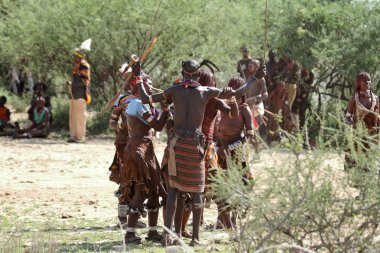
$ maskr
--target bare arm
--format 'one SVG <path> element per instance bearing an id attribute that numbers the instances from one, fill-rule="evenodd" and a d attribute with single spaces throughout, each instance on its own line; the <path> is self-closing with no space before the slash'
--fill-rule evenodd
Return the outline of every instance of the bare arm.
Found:
<path id="1" fill-rule="evenodd" d="M 50 116 L 48 111 L 46 111 L 42 122 L 39 124 L 38 124 L 33 121 L 33 123 L 28 129 L 28 131 L 34 129 L 34 128 L 39 129 L 43 129 L 44 127 L 48 127 L 49 125 L 49 118 Z"/>
<path id="2" fill-rule="evenodd" d="M 261 93 L 256 96 L 251 97 L 247 99 L 247 103 L 250 104 L 255 104 L 262 101 L 266 100 L 268 98 L 268 94 L 266 86 L 266 82 L 265 79 L 261 79 L 257 81 L 260 86 Z"/>
<path id="3" fill-rule="evenodd" d="M 242 117 L 243 119 L 246 132 L 246 136 L 249 138 L 253 138 L 254 134 L 253 128 L 254 130 L 253 123 L 253 118 L 252 113 L 249 107 L 247 106 L 241 110 Z"/>
<path id="4" fill-rule="evenodd" d="M 114 106 L 112 112 L 109 122 L 109 128 L 115 130 L 119 129 L 118 128 L 118 123 L 119 117 L 121 113 L 121 108 L 119 107 Z"/>
<path id="5" fill-rule="evenodd" d="M 232 118 L 236 118 L 239 117 L 239 110 L 238 105 L 235 98 L 232 102 L 232 100 L 227 103 L 222 100 L 218 99 L 217 98 L 216 108 L 221 111 L 221 112 L 229 115 L 231 119 Z"/>
<path id="6" fill-rule="evenodd" d="M 137 84 L 138 90 L 141 100 L 143 104 L 150 104 L 156 102 L 160 102 L 166 99 L 164 92 L 161 92 L 150 95 L 148 95 L 142 82 L 142 77 L 141 79 L 137 78 Z"/>
<path id="7" fill-rule="evenodd" d="M 43 122 L 39 125 L 40 130 L 41 129 L 45 127 L 49 127 L 50 123 L 49 122 L 50 117 L 50 113 L 47 111 L 44 116 Z"/>
<path id="8" fill-rule="evenodd" d="M 148 124 L 148 126 L 152 128 L 157 131 L 161 131 L 164 127 L 167 119 L 168 113 L 168 111 L 164 111 L 158 116 L 154 116 L 150 113 L 152 112 L 146 112 L 143 116 L 144 120 L 146 120 Z"/>
<path id="9" fill-rule="evenodd" d="M 235 90 L 232 90 L 232 92 L 220 92 L 218 98 L 223 99 L 231 98 L 232 96 L 239 97 L 237 98 L 241 97 L 249 91 L 257 81 L 257 79 L 255 78 L 251 78 L 246 84 L 239 88 Z"/>
<path id="10" fill-rule="evenodd" d="M 260 100 L 263 101 L 264 101 L 268 98 L 268 94 L 266 84 L 266 82 L 264 78 L 263 78 L 259 80 L 259 83 L 261 87 L 261 96 Z"/>

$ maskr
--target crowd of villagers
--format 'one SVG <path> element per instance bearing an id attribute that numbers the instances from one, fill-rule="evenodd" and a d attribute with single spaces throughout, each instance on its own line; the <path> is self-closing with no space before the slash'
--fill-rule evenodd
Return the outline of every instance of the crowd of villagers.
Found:
<path id="1" fill-rule="evenodd" d="M 181 67 L 181 78 L 174 81 L 172 85 L 164 90 L 154 88 L 153 81 L 143 70 L 138 62 L 129 68 L 124 66 L 120 69 L 121 75 L 130 77 L 128 87 L 114 102 L 109 126 L 117 132 L 115 142 L 116 150 L 113 162 L 109 169 L 111 173 L 109 179 L 119 185 L 114 195 L 118 198 L 118 217 L 126 230 L 125 243 L 142 243 L 142 238 L 135 233 L 137 228 L 148 226 L 148 233 L 144 240 L 161 242 L 164 246 L 176 243 L 177 237 L 191 238 L 190 245 L 201 245 L 199 229 L 203 222 L 203 210 L 206 203 L 212 201 L 216 203 L 218 214 L 214 228 L 223 229 L 236 229 L 236 213 L 228 204 L 228 200 L 219 198 L 213 195 L 211 186 L 212 176 L 220 170 L 227 170 L 232 161 L 242 169 L 242 184 L 248 184 L 252 178 L 252 171 L 249 167 L 249 156 L 248 147 L 252 145 L 258 151 L 259 136 L 266 136 L 265 140 L 269 142 L 279 141 L 282 131 L 293 133 L 305 124 L 307 111 L 310 107 L 310 97 L 314 87 L 314 75 L 312 71 L 298 65 L 287 52 L 278 61 L 274 50 L 269 51 L 269 59 L 264 65 L 260 59 L 251 58 L 248 48 L 242 47 L 242 59 L 237 62 L 237 74 L 231 78 L 224 89 L 219 89 L 213 72 L 219 68 L 209 60 L 204 60 L 200 63 L 194 60 L 183 61 Z M 368 73 L 362 72 L 357 76 L 355 93 L 347 107 L 347 122 L 355 128 L 358 122 L 363 122 L 368 129 L 369 135 L 377 133 L 379 122 L 379 101 L 370 88 L 371 78 Z M 155 132 L 166 131 L 168 137 L 167 144 L 161 163 L 157 160 L 153 145 Z M 157 226 L 160 206 L 165 228 L 160 234 Z M 187 230 L 187 225 L 192 212 L 192 231 Z M 141 221 L 146 215 L 148 225 Z M 160 102 L 160 108 L 155 107 Z"/>
<path id="2" fill-rule="evenodd" d="M 212 194 L 211 182 L 212 176 L 220 170 L 227 170 L 232 161 L 242 168 L 242 184 L 248 184 L 252 177 L 252 172 L 249 167 L 249 155 L 248 148 L 251 144 L 258 153 L 260 140 L 265 140 L 269 143 L 280 140 L 282 131 L 294 133 L 305 125 L 307 112 L 310 108 L 311 93 L 315 90 L 313 71 L 301 66 L 286 52 L 277 61 L 274 49 L 269 51 L 267 63 L 251 57 L 248 47 L 242 47 L 242 59 L 237 62 L 237 74 L 231 78 L 224 89 L 218 89 L 214 72 L 219 68 L 211 61 L 205 60 L 200 63 L 194 60 L 183 61 L 181 67 L 181 78 L 174 81 L 170 87 L 164 90 L 154 88 L 153 81 L 142 69 L 138 62 L 129 67 L 125 63 L 120 70 L 121 75 L 127 80 L 128 86 L 114 102 L 109 127 L 116 131 L 114 159 L 109 169 L 111 173 L 109 179 L 119 185 L 114 195 L 118 198 L 118 218 L 126 228 L 125 243 L 141 243 L 142 239 L 136 233 L 136 229 L 147 225 L 141 221 L 141 217 L 148 217 L 148 233 L 145 239 L 160 242 L 164 245 L 175 243 L 176 239 L 169 231 L 158 232 L 157 226 L 160 207 L 163 207 L 162 213 L 165 227 L 170 231 L 174 228 L 176 236 L 191 238 L 191 245 L 200 245 L 199 228 L 203 222 L 204 203 L 214 201 L 217 206 L 216 228 L 232 229 L 236 228 L 236 214 L 228 205 L 228 200 L 218 198 Z M 33 95 L 28 115 L 32 125 L 24 129 L 20 129 L 19 124 L 10 122 L 10 110 L 6 107 L 7 97 L 0 96 L 0 135 L 17 138 L 48 137 L 52 120 L 50 100 L 45 94 L 47 86 L 41 82 L 33 86 Z M 369 136 L 377 134 L 379 123 L 379 99 L 371 90 L 371 76 L 364 71 L 357 75 L 355 93 L 348 104 L 346 112 L 347 123 L 355 127 L 360 123 L 367 127 Z M 166 131 L 168 137 L 167 144 L 161 163 L 157 160 L 153 145 L 155 132 Z M 191 233 L 185 228 L 193 212 L 192 229 Z M 353 165 L 353 161 L 347 156 L 346 164 Z M 160 102 L 160 109 L 154 106 Z"/>
<path id="3" fill-rule="evenodd" d="M 50 101 L 50 97 L 45 94 L 47 89 L 47 85 L 40 82 L 33 85 L 32 92 L 32 96 L 29 107 L 27 111 L 28 119 L 30 122 L 29 126 L 24 128 L 20 128 L 20 124 L 16 121 L 17 122 L 11 122 L 11 110 L 6 106 L 7 100 L 7 96 L 0 96 L 0 136 L 11 136 L 14 138 L 47 138 L 50 132 L 50 127 L 53 120 L 52 113 L 52 109 Z"/>

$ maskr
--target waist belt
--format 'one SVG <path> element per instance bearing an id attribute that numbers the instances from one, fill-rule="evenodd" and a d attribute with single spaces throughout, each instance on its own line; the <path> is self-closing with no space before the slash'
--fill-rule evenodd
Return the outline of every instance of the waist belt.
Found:
<path id="1" fill-rule="evenodd" d="M 189 130 L 177 129 L 173 129 L 173 133 L 178 136 L 183 137 L 190 137 L 195 138 L 204 139 L 205 137 L 202 132 L 201 132 L 198 130 Z"/>

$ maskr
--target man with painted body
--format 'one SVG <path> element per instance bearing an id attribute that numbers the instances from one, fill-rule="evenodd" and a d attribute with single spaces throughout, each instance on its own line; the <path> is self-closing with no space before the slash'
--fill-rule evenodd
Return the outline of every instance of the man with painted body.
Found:
<path id="1" fill-rule="evenodd" d="M 254 135 L 252 113 L 248 105 L 245 101 L 245 95 L 236 98 L 239 112 L 238 118 L 232 118 L 224 112 L 221 113 L 221 119 L 219 125 L 219 132 L 220 146 L 218 150 L 218 163 L 222 169 L 228 169 L 227 156 L 229 156 L 236 165 L 244 169 L 244 173 L 242 176 L 244 180 L 251 179 L 252 177 L 249 168 L 249 161 L 246 143 L 253 139 Z M 224 227 L 228 228 L 232 228 L 235 226 L 234 221 L 231 216 L 231 209 L 227 207 L 226 201 L 219 200 L 218 205 L 221 221 Z M 243 86 L 245 82 L 241 77 L 235 77 L 230 79 L 228 86 L 235 90 L 236 90 Z"/>
<path id="2" fill-rule="evenodd" d="M 182 62 L 182 70 L 183 80 L 181 84 L 169 88 L 162 92 L 150 96 L 146 92 L 143 85 L 139 85 L 139 90 L 143 103 L 151 103 L 165 100 L 169 103 L 173 103 L 175 108 L 174 115 L 174 129 L 170 138 L 169 182 L 170 186 L 166 205 L 167 215 L 165 226 L 171 231 L 177 204 L 177 197 L 180 192 L 188 192 L 192 194 L 193 226 L 193 232 L 191 245 L 195 245 L 200 244 L 199 239 L 199 230 L 202 206 L 202 196 L 205 186 L 205 175 L 204 158 L 206 141 L 201 129 L 206 106 L 210 99 L 217 97 L 222 98 L 229 98 L 233 96 L 242 96 L 257 82 L 257 78 L 252 78 L 247 84 L 235 91 L 231 89 L 226 89 L 222 90 L 212 87 L 203 87 L 198 83 L 200 64 L 193 60 Z M 164 233 L 163 244 L 166 245 L 170 242 L 170 238 L 167 233 Z M 265 74 L 265 68 L 258 70 L 257 76 L 260 80 Z"/>
<path id="3" fill-rule="evenodd" d="M 242 57 L 237 63 L 237 72 L 241 74 L 239 75 L 246 80 L 247 80 L 248 74 L 248 67 L 249 63 L 252 59 L 250 55 L 250 52 L 248 47 L 247 46 L 243 46 L 241 49 Z"/>
<path id="4" fill-rule="evenodd" d="M 202 133 L 205 137 L 206 147 L 204 158 L 206 180 L 205 193 L 206 197 L 212 198 L 211 194 L 210 181 L 211 174 L 218 168 L 218 158 L 214 141 L 215 122 L 219 111 L 236 120 L 239 115 L 238 106 L 235 100 L 229 100 L 227 103 L 223 100 L 216 98 L 211 98 L 206 105 L 202 126 Z M 175 216 L 175 224 L 176 232 L 184 237 L 191 238 L 191 235 L 185 228 L 191 212 L 191 206 L 187 206 L 182 204 L 182 200 L 177 203 L 177 210 Z M 210 87 L 216 87 L 216 81 L 214 76 L 211 72 L 200 70 L 200 74 L 198 82 L 201 86 Z M 221 210 L 221 208 L 218 208 L 219 211 L 218 220 L 225 220 L 224 214 Z M 183 211 L 183 206 L 185 206 L 185 210 Z M 182 211 L 184 215 L 181 215 Z"/>

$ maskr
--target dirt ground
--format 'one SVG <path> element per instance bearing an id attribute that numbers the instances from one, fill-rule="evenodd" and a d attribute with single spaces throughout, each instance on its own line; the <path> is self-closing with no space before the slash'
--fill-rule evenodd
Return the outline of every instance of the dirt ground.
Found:
<path id="1" fill-rule="evenodd" d="M 102 140 L 94 139 L 85 144 L 69 144 L 62 140 L 38 139 L 13 140 L 9 138 L 0 138 L 1 152 L 1 164 L 0 193 L 1 199 L 18 206 L 22 209 L 27 209 L 36 205 L 68 215 L 84 215 L 90 218 L 103 219 L 107 216 L 114 215 L 114 204 L 116 199 L 112 197 L 112 192 L 116 189 L 116 185 L 108 180 L 108 168 L 112 160 L 115 150 L 111 139 Z M 81 204 L 80 210 L 72 210 L 72 204 Z"/>
<path id="2" fill-rule="evenodd" d="M 0 162 L 1 166 L 0 189 L 0 247 L 5 245 L 15 250 L 4 250 L 0 252 L 23 252 L 22 249 L 27 249 L 40 237 L 49 238 L 43 241 L 55 245 L 59 252 L 112 252 L 117 250 L 121 243 L 121 234 L 116 226 L 117 200 L 112 194 L 117 188 L 116 184 L 108 180 L 109 173 L 108 168 L 112 161 L 115 150 L 112 138 L 90 138 L 86 144 L 70 144 L 61 139 L 28 139 L 14 140 L 4 136 L 0 141 Z M 289 154 L 285 152 L 276 153 L 264 151 L 252 166 L 258 173 L 267 166 L 272 166 L 276 163 L 286 161 Z M 159 246 L 150 244 L 133 248 L 133 252 L 151 252 L 164 251 Z M 216 209 L 213 204 L 205 213 L 205 224 L 214 223 L 216 215 Z M 228 234 L 224 232 L 218 233 L 208 232 L 202 229 L 201 237 L 209 239 L 213 237 L 228 238 Z M 328 158 L 328 163 L 342 171 L 341 157 L 334 155 Z M 155 147 L 158 159 L 161 160 L 165 143 L 157 140 Z M 225 244 L 205 251 L 230 251 Z"/>
<path id="3" fill-rule="evenodd" d="M 117 200 L 112 194 L 117 188 L 116 184 L 108 180 L 109 173 L 108 169 L 112 161 L 115 150 L 112 138 L 90 138 L 86 144 L 71 144 L 59 139 L 24 139 L 14 140 L 4 136 L 0 141 L 1 159 L 0 196 L 0 252 L 9 252 L 1 247 L 7 245 L 16 252 L 35 243 L 35 237 L 43 236 L 56 238 L 58 249 L 64 248 L 63 252 L 94 252 L 94 246 L 98 245 L 99 252 L 111 252 L 121 244 L 120 232 L 116 226 Z M 165 143 L 157 140 L 156 147 L 156 154 L 160 162 L 162 157 Z M 207 211 L 206 222 L 211 223 L 216 216 L 216 210 Z M 17 242 L 10 246 L 10 242 L 16 238 Z M 147 246 L 148 252 L 153 251 Z M 110 241 L 105 246 L 104 241 Z M 106 236 L 105 232 L 109 232 Z"/>

